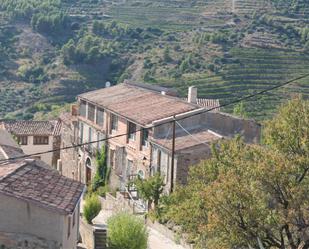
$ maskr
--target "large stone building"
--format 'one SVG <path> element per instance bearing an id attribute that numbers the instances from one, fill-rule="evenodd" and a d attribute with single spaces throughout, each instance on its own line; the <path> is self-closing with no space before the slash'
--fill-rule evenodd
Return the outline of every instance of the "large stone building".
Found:
<path id="1" fill-rule="evenodd" d="M 107 152 L 108 164 L 112 170 L 110 182 L 113 187 L 124 189 L 130 177 L 138 175 L 142 177 L 147 177 L 158 171 L 165 176 L 167 192 L 171 186 L 171 182 L 185 183 L 189 166 L 209 157 L 210 153 L 210 143 L 216 140 L 241 134 L 247 142 L 258 142 L 260 135 L 260 126 L 253 121 L 240 119 L 219 112 L 218 101 L 199 101 L 196 88 L 190 87 L 187 101 L 177 97 L 175 91 L 169 89 L 141 84 L 124 83 L 119 85 L 82 94 L 77 97 L 78 105 L 73 108 L 72 115 L 65 115 L 66 124 L 66 130 L 62 129 L 66 136 L 72 137 L 70 144 L 81 144 L 100 140 L 102 141 L 83 146 L 76 150 L 76 155 L 70 155 L 75 150 L 65 151 L 61 154 L 62 172 L 66 171 L 69 177 L 78 175 L 77 179 L 85 183 L 89 183 L 96 171 L 95 154 L 105 143 Z M 172 122 L 174 117 L 180 121 L 176 126 L 176 138 L 174 175 L 171 171 L 171 138 Z M 66 158 L 74 158 L 74 163 L 67 163 Z M 205 113 L 205 109 L 213 109 L 213 112 Z"/>
<path id="2" fill-rule="evenodd" d="M 1 121 L 0 128 L 4 129 L 11 133 L 16 140 L 20 146 L 24 153 L 28 155 L 58 149 L 60 148 L 60 143 L 61 139 L 60 134 L 61 124 L 58 120 L 48 121 L 39 121 L 11 120 L 13 121 L 7 120 L 9 121 Z M 52 167 L 56 168 L 58 159 L 60 158 L 60 151 L 56 151 L 35 156 L 35 158 L 43 161 Z"/>
<path id="3" fill-rule="evenodd" d="M 78 240 L 79 222 L 79 209 L 80 201 L 84 189 L 84 185 L 78 182 L 62 176 L 56 171 L 42 166 L 45 163 L 32 159 L 19 160 L 7 162 L 0 165 L 0 248 L 9 248 L 68 249 L 76 249 Z"/>

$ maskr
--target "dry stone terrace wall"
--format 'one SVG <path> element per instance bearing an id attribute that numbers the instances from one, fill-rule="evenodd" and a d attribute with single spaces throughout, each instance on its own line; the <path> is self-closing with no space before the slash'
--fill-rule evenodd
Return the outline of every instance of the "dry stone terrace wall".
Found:
<path id="1" fill-rule="evenodd" d="M 28 235 L 24 234 L 6 233 L 0 231 L 0 248 L 3 249 L 55 249 L 59 249 L 63 247 L 56 242 L 47 240 L 33 236 Z"/>

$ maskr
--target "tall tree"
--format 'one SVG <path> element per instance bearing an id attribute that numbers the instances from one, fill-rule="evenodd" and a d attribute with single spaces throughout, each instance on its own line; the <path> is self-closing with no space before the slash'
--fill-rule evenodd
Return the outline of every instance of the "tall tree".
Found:
<path id="1" fill-rule="evenodd" d="M 224 142 L 213 148 L 213 157 L 192 168 L 187 186 L 183 187 L 174 193 L 172 197 L 172 204 L 168 209 L 167 216 L 173 219 L 176 223 L 180 224 L 196 243 L 199 248 L 238 248 L 259 247 L 259 242 L 266 248 L 276 248 L 281 249 L 285 248 L 296 249 L 301 245 L 305 248 L 309 248 L 309 177 L 307 173 L 308 161 L 308 141 L 309 137 L 308 126 L 309 109 L 308 102 L 300 99 L 295 99 L 282 108 L 274 119 L 266 124 L 265 133 L 265 139 L 267 146 L 253 145 L 246 145 L 239 139 Z"/>

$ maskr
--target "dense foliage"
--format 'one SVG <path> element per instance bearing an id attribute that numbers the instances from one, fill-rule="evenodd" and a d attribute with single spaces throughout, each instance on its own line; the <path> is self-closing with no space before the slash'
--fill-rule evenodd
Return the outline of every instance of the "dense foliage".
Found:
<path id="1" fill-rule="evenodd" d="M 142 219 L 126 213 L 119 213 L 112 217 L 108 221 L 108 244 L 110 249 L 147 249 L 148 234 L 145 226 Z"/>
<path id="2" fill-rule="evenodd" d="M 101 205 L 100 200 L 99 200 L 97 195 L 95 194 L 90 194 L 86 196 L 85 202 L 83 208 L 83 215 L 86 220 L 89 224 L 92 224 L 92 220 L 98 215 L 101 209 Z"/>
<path id="3" fill-rule="evenodd" d="M 307 233 L 307 225 L 309 221 L 307 207 L 309 203 L 308 189 L 309 185 L 308 165 L 309 133 L 308 127 L 309 113 L 309 102 L 297 99 L 292 101 L 282 108 L 277 116 L 267 124 L 265 134 L 266 147 L 255 145 L 246 145 L 239 139 L 221 143 L 219 147 L 214 147 L 212 158 L 192 168 L 187 186 L 178 189 L 171 197 L 164 214 L 166 219 L 170 218 L 183 227 L 183 231 L 188 233 L 193 241 L 197 244 L 198 248 L 246 248 L 250 245 L 255 248 L 259 247 L 259 241 L 267 248 L 289 248 L 296 249 L 301 245 L 305 248 L 309 247 L 308 237 L 303 235 Z"/>
<path id="4" fill-rule="evenodd" d="M 96 169 L 96 173 L 93 180 L 91 184 L 91 190 L 94 192 L 98 190 L 101 186 L 101 191 L 103 190 L 102 187 L 107 187 L 109 179 L 110 172 L 110 168 L 107 166 L 106 157 L 106 149 L 104 145 L 101 149 L 101 151 L 98 151 L 96 157 L 96 165 L 97 165 Z"/>
<path id="5" fill-rule="evenodd" d="M 158 173 L 155 174 L 155 175 L 145 179 L 138 178 L 138 179 L 134 181 L 134 185 L 135 184 L 140 197 L 146 201 L 148 202 L 148 208 L 151 209 L 153 203 L 155 209 L 157 208 L 161 194 L 162 194 L 164 189 L 163 188 L 164 184 L 163 177 Z"/>

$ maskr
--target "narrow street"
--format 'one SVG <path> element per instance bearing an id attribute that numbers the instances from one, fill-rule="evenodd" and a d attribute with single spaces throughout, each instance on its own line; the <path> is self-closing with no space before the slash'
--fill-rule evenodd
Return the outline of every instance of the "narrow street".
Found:
<path id="1" fill-rule="evenodd" d="M 183 246 L 179 245 L 178 245 L 173 241 L 163 235 L 157 231 L 151 228 L 148 228 L 149 232 L 149 244 L 148 249 L 185 249 Z"/>

